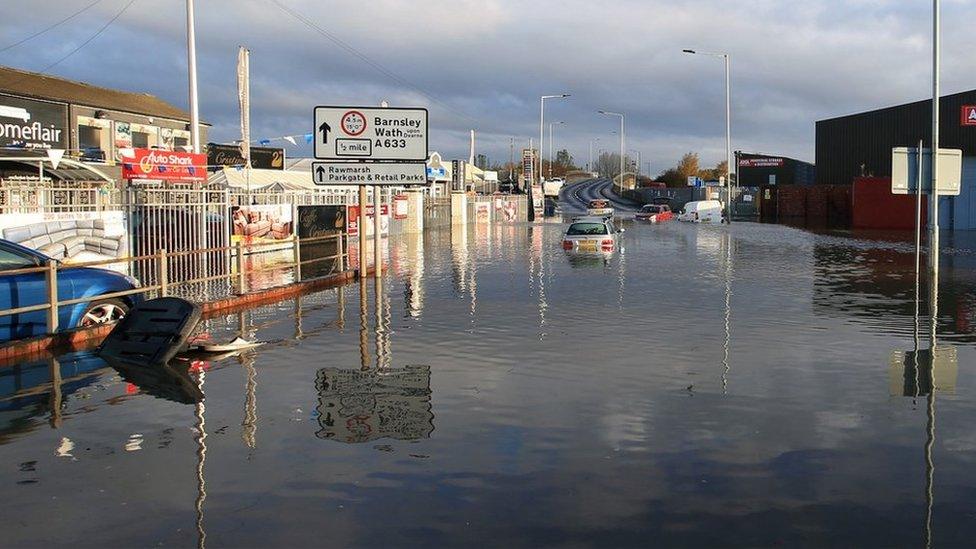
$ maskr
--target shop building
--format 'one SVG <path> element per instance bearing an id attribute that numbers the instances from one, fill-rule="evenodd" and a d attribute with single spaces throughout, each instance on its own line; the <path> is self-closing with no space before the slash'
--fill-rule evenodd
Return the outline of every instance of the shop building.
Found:
<path id="1" fill-rule="evenodd" d="M 111 89 L 52 76 L 0 66 L 0 150 L 6 158 L 22 158 L 34 155 L 42 156 L 46 149 L 64 149 L 66 158 L 97 165 L 100 172 L 108 173 L 118 180 L 122 149 L 139 148 L 169 150 L 187 150 L 190 145 L 190 117 L 188 113 L 152 95 Z M 0 179 L 14 175 L 38 175 L 38 166 L 29 162 L 0 160 Z M 208 126 L 201 123 L 201 141 L 205 143 Z"/>

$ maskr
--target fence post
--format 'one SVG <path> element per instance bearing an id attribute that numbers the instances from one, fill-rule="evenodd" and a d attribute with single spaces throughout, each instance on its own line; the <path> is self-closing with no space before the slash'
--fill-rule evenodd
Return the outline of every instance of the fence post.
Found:
<path id="1" fill-rule="evenodd" d="M 168 294 L 168 258 L 166 249 L 162 248 L 157 253 L 157 280 L 160 288 L 159 291 L 159 297 L 166 297 Z"/>
<path id="2" fill-rule="evenodd" d="M 339 267 L 339 272 L 345 272 L 344 242 L 345 238 L 344 234 L 341 229 L 337 236 L 337 244 L 336 248 L 338 257 Z"/>
<path id="3" fill-rule="evenodd" d="M 294 268 L 294 274 L 295 282 L 298 282 L 302 280 L 301 258 L 300 239 L 296 234 L 293 241 L 293 257 L 295 265 Z"/>
<path id="4" fill-rule="evenodd" d="M 58 284 L 57 261 L 52 258 L 47 265 L 47 296 L 49 307 L 47 314 L 47 330 L 49 334 L 54 334 L 58 329 Z"/>
<path id="5" fill-rule="evenodd" d="M 245 294 L 245 281 L 244 266 L 243 251 L 244 249 L 242 240 L 238 240 L 236 244 L 236 265 L 238 281 L 238 294 Z"/>

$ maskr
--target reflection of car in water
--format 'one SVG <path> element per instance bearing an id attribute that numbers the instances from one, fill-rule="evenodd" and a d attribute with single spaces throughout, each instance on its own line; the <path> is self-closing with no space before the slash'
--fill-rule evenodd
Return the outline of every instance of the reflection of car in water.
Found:
<path id="1" fill-rule="evenodd" d="M 89 352 L 76 352 L 60 356 L 56 359 L 52 358 L 19 363 L 16 368 L 0 368 L 0 444 L 4 443 L 10 436 L 34 429 L 44 417 L 50 416 L 52 403 L 49 386 L 52 381 L 52 368 L 56 366 L 60 369 L 60 397 L 63 401 L 76 391 L 97 381 L 99 372 L 104 372 L 107 366 L 101 359 Z"/>
<path id="2" fill-rule="evenodd" d="M 616 250 L 619 235 L 624 230 L 618 228 L 611 219 L 597 216 L 576 217 L 563 236 L 562 245 L 563 249 L 568 252 L 583 254 L 611 254 Z"/>
<path id="3" fill-rule="evenodd" d="M 91 297 L 89 301 L 59 307 L 58 324 L 61 330 L 119 320 L 130 308 L 144 298 L 138 294 L 120 298 L 98 299 L 101 295 L 138 288 L 138 280 L 119 273 L 104 269 L 66 266 L 59 269 L 57 279 L 58 300 L 63 301 Z M 47 285 L 45 272 L 36 272 L 2 275 L 3 272 L 43 266 L 52 260 L 41 253 L 8 241 L 0 240 L 0 309 L 10 309 L 42 304 L 47 301 Z M 0 316 L 0 340 L 17 339 L 40 335 L 47 333 L 46 310 L 39 310 L 20 314 Z"/>
<path id="4" fill-rule="evenodd" d="M 669 206 L 664 204 L 649 204 L 642 207 L 635 215 L 635 220 L 656 223 L 672 220 L 674 216 Z"/>
<path id="5" fill-rule="evenodd" d="M 593 216 L 602 216 L 609 217 L 613 216 L 614 210 L 611 206 L 609 201 L 604 199 L 595 199 L 589 201 L 587 208 L 588 215 Z"/>

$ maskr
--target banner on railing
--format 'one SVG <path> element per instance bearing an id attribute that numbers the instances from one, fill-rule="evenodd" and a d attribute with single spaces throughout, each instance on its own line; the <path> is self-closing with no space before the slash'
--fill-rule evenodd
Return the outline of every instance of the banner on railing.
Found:
<path id="1" fill-rule="evenodd" d="M 402 194 L 394 196 L 394 219 L 399 220 L 408 219 L 408 197 Z"/>
<path id="2" fill-rule="evenodd" d="M 358 205 L 348 206 L 348 215 L 349 237 L 358 236 L 360 213 Z M 383 204 L 381 208 L 381 235 L 389 235 L 389 204 Z M 366 216 L 367 220 L 365 232 L 368 237 L 374 235 L 374 224 L 373 219 L 374 205 L 366 205 Z"/>
<path id="3" fill-rule="evenodd" d="M 294 233 L 294 225 L 292 217 L 292 208 L 290 204 L 271 204 L 267 205 L 236 206 L 231 208 L 231 243 L 236 244 L 239 240 L 247 243 L 273 241 L 290 239 Z"/>
<path id="4" fill-rule="evenodd" d="M 300 239 L 313 239 L 333 235 L 340 235 L 346 231 L 346 206 L 338 205 L 315 205 L 311 206 L 298 206 L 297 234 Z M 338 255 L 341 250 L 338 238 L 325 240 L 302 243 L 300 251 L 301 261 L 306 262 Z M 337 270 L 336 266 L 342 264 L 338 258 L 331 261 L 320 261 L 302 266 L 302 272 L 303 278 L 328 274 Z"/>
<path id="5" fill-rule="evenodd" d="M 122 211 L 111 210 L 96 212 L 61 212 L 0 214 L 0 234 L 4 239 L 38 251 L 48 256 L 68 264 L 113 259 L 123 259 L 129 256 L 129 249 L 125 218 Z M 113 270 L 128 273 L 128 264 L 124 262 L 105 266 Z"/>

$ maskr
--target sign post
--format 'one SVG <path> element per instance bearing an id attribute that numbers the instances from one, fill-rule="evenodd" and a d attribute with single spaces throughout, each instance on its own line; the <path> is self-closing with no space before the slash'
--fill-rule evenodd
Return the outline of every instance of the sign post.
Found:
<path id="1" fill-rule="evenodd" d="M 356 227 L 359 232 L 360 276 L 365 272 L 367 243 L 365 225 L 367 206 L 366 186 L 372 186 L 374 209 L 374 275 L 378 282 L 382 275 L 381 206 L 383 186 L 426 185 L 426 163 L 428 155 L 428 110 L 423 108 L 316 106 L 313 112 L 313 132 L 315 136 L 314 157 L 324 162 L 312 162 L 312 178 L 315 185 L 359 185 L 359 216 Z"/>

